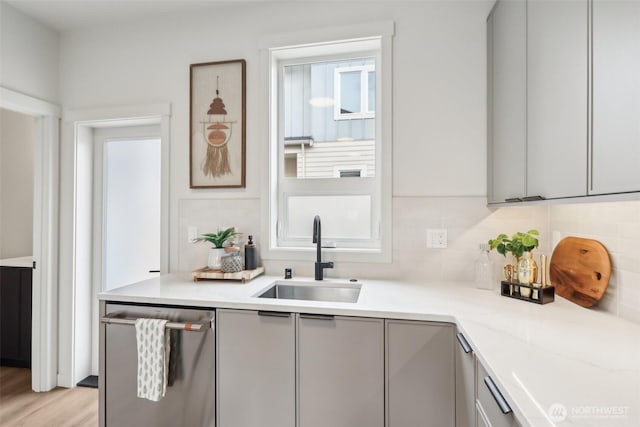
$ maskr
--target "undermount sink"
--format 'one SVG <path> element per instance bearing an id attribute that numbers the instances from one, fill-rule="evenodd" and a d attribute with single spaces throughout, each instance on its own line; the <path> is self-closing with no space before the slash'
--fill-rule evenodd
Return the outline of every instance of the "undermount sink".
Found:
<path id="1" fill-rule="evenodd" d="M 339 302 L 357 303 L 362 285 L 355 283 L 337 283 L 293 282 L 285 280 L 275 282 L 268 288 L 256 296 L 260 298 L 285 299 L 313 301 Z"/>

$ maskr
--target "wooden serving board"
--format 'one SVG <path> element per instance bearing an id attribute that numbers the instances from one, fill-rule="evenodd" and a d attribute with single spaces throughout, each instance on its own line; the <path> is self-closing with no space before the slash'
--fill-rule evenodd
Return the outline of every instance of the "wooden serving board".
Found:
<path id="1" fill-rule="evenodd" d="M 556 288 L 556 293 L 577 304 L 584 307 L 591 307 L 601 300 L 607 289 L 611 273 L 611 264 L 609 255 L 605 247 L 599 242 L 595 240 L 573 237 L 566 237 L 558 243 L 552 255 L 550 263 L 550 281 Z"/>

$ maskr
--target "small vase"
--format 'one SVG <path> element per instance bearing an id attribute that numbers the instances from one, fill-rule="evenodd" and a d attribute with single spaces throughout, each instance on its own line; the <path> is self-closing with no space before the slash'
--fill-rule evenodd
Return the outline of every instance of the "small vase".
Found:
<path id="1" fill-rule="evenodd" d="M 518 279 L 521 284 L 531 285 L 536 282 L 537 270 L 537 264 L 533 258 L 533 254 L 530 252 L 524 252 L 523 256 L 518 264 Z M 526 297 L 531 297 L 531 289 L 522 287 L 521 290 L 521 296 Z"/>
<path id="2" fill-rule="evenodd" d="M 225 253 L 225 248 L 211 248 L 209 251 L 207 266 L 210 269 L 215 270 L 219 270 L 221 267 L 221 258 Z"/>

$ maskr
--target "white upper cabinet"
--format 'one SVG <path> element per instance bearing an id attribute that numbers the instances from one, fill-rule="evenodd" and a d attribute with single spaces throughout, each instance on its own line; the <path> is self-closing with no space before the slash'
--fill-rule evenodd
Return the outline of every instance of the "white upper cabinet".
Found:
<path id="1" fill-rule="evenodd" d="M 640 2 L 636 0 L 593 0 L 593 123 L 592 166 L 590 194 L 601 194 L 632 191 L 640 191 Z"/>
<path id="2" fill-rule="evenodd" d="M 488 203 L 501 203 L 508 199 L 520 198 L 525 195 L 526 151 L 526 2 L 522 1 L 498 1 L 488 21 L 488 43 L 489 49 L 488 68 L 489 102 Z"/>
<path id="3" fill-rule="evenodd" d="M 587 185 L 588 113 L 587 109 L 588 85 L 588 0 L 556 1 L 528 0 L 527 5 L 527 196 L 541 196 L 548 199 L 586 195 Z"/>

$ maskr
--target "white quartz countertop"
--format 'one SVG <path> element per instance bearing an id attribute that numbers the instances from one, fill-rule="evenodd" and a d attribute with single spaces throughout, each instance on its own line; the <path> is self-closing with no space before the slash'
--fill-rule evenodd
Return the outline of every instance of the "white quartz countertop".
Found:
<path id="1" fill-rule="evenodd" d="M 3 259 L 0 260 L 0 267 L 19 267 L 32 268 L 33 262 L 33 256 L 26 256 L 22 257 Z"/>
<path id="2" fill-rule="evenodd" d="M 553 304 L 539 305 L 500 296 L 499 292 L 475 289 L 469 282 L 406 282 L 363 280 L 358 303 L 338 303 L 289 300 L 261 299 L 254 297 L 270 286 L 277 277 L 261 276 L 247 283 L 214 281 L 193 282 L 189 273 L 179 273 L 151 279 L 99 294 L 100 300 L 224 308 L 251 309 L 450 322 L 455 323 L 464 334 L 492 378 L 496 381 L 523 427 L 554 426 L 640 427 L 640 326 L 603 312 L 580 307 L 558 296 Z"/>

